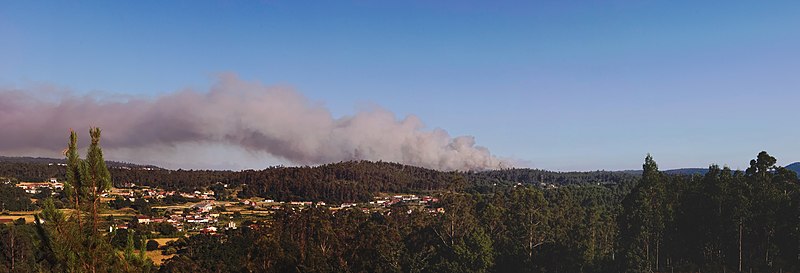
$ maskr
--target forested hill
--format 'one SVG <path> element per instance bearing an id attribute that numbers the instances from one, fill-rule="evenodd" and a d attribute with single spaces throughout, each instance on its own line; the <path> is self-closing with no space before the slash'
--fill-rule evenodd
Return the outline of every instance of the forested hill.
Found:
<path id="1" fill-rule="evenodd" d="M 594 184 L 611 185 L 635 181 L 636 176 L 618 172 L 599 171 L 593 172 L 557 172 L 529 169 L 513 169 L 479 172 L 446 172 L 386 162 L 350 161 L 311 167 L 273 167 L 262 170 L 228 171 L 147 169 L 119 166 L 110 168 L 114 184 L 118 186 L 129 183 L 173 189 L 192 190 L 206 188 L 218 183 L 241 187 L 240 196 L 257 196 L 280 200 L 320 200 L 331 202 L 367 201 L 379 193 L 423 193 L 435 191 L 463 190 L 479 192 L 491 191 L 494 186 L 507 186 L 519 184 L 549 185 Z M 50 165 L 51 161 L 41 159 L 37 161 L 0 161 L 0 177 L 8 177 L 23 181 L 41 181 L 52 177 L 63 179 L 65 175 L 64 166 Z"/>

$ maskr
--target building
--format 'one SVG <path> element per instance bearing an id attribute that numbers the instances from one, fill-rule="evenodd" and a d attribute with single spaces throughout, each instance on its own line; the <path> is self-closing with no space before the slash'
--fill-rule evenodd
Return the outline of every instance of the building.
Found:
<path id="1" fill-rule="evenodd" d="M 191 208 L 200 212 L 205 213 L 211 211 L 213 208 L 213 202 L 211 201 L 206 201 L 195 204 Z"/>
<path id="2" fill-rule="evenodd" d="M 55 182 L 49 182 L 21 182 L 16 185 L 21 188 L 30 194 L 36 194 L 41 192 L 43 188 L 47 188 L 53 191 L 61 191 L 64 187 L 63 183 Z"/>
<path id="3" fill-rule="evenodd" d="M 147 224 L 151 223 L 152 219 L 146 216 L 137 216 L 137 223 L 142 224 Z"/>

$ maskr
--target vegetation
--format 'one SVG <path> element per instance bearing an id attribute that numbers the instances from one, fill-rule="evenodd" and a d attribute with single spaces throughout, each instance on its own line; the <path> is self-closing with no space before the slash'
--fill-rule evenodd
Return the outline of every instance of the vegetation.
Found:
<path id="1" fill-rule="evenodd" d="M 621 172 L 558 173 L 518 169 L 483 172 L 441 172 L 391 163 L 347 162 L 316 167 L 274 168 L 258 171 L 228 172 L 121 168 L 108 170 L 99 145 L 100 131 L 93 128 L 86 159 L 78 158 L 76 134 L 72 133 L 66 155 L 66 167 L 58 165 L 67 181 L 62 202 L 73 210 L 56 210 L 57 199 L 41 199 L 35 225 L 18 221 L 0 226 L 0 272 L 454 272 L 787 272 L 800 270 L 800 184 L 796 172 L 776 165 L 777 160 L 765 152 L 759 153 L 744 172 L 712 165 L 706 171 L 680 175 L 663 173 L 651 155 L 646 157 L 640 174 Z M 264 221 L 243 221 L 238 229 L 181 237 L 162 246 L 147 236 L 186 234 L 165 223 L 154 223 L 106 232 L 112 220 L 99 216 L 100 194 L 118 180 L 154 186 L 195 189 L 213 189 L 219 199 L 258 196 L 283 200 L 303 200 L 337 202 L 370 200 L 377 193 L 423 192 L 440 198 L 433 207 L 413 207 L 400 202 L 385 210 L 366 213 L 357 207 L 334 210 L 314 204 L 300 209 L 286 205 Z M 4 165 L 2 177 L 52 176 L 49 165 L 38 164 L 39 170 L 20 162 Z M 32 209 L 29 197 L 14 186 L 0 184 L 0 198 L 15 210 Z M 118 198 L 105 203 L 112 208 L 134 208 L 144 214 L 151 205 Z M 144 253 L 150 250 L 173 256 L 157 268 Z"/>
<path id="2" fill-rule="evenodd" d="M 354 209 L 331 214 L 317 208 L 296 211 L 287 209 L 277 216 L 268 228 L 252 227 L 228 232 L 222 237 L 192 236 L 178 247 L 178 254 L 161 267 L 162 272 L 187 272 L 182 270 L 284 272 L 668 272 L 743 272 L 752 270 L 758 272 L 795 271 L 800 269 L 800 233 L 797 229 L 800 210 L 800 190 L 795 172 L 775 166 L 775 159 L 762 151 L 744 173 L 712 165 L 704 176 L 668 176 L 659 171 L 656 162 L 649 155 L 645 160 L 641 180 L 627 193 L 611 187 L 578 185 L 547 189 L 530 186 L 505 187 L 490 194 L 474 193 L 445 193 L 441 202 L 444 213 L 416 212 L 402 206 L 393 207 L 390 213 L 365 214 Z"/>
<path id="3" fill-rule="evenodd" d="M 56 209 L 52 199 L 43 200 L 41 215 L 36 215 L 35 236 L 30 236 L 31 232 L 23 233 L 18 239 L 6 241 L 3 251 L 13 253 L 4 263 L 9 272 L 148 272 L 152 263 L 141 255 L 133 255 L 133 238 L 129 237 L 127 248 L 122 254 L 112 246 L 101 231 L 102 220 L 98 213 L 99 194 L 110 186 L 110 176 L 99 145 L 100 137 L 100 130 L 96 128 L 90 129 L 91 142 L 85 160 L 78 157 L 77 148 L 77 134 L 71 132 L 67 154 L 67 183 L 65 183 L 65 190 L 74 209 L 69 214 Z M 16 224 L 10 232 L 16 232 Z M 22 224 L 26 228 L 35 226 Z M 28 261 L 23 264 L 17 261 Z"/>
<path id="4" fill-rule="evenodd" d="M 495 186 L 505 187 L 520 184 L 538 185 L 542 183 L 557 185 L 592 184 L 626 185 L 630 187 L 639 176 L 622 172 L 597 171 L 593 172 L 570 172 L 566 173 L 527 169 L 512 169 L 482 172 L 444 172 L 393 163 L 381 162 L 353 161 L 310 167 L 273 167 L 263 170 L 228 171 L 178 170 L 166 170 L 155 168 L 110 168 L 112 179 L 117 187 L 127 184 L 156 187 L 172 190 L 191 191 L 212 188 L 224 198 L 230 197 L 216 187 L 223 184 L 242 188 L 238 193 L 239 197 L 260 197 L 282 201 L 313 200 L 324 201 L 329 203 L 362 202 L 370 201 L 376 195 L 387 192 L 402 193 L 422 193 L 453 190 L 480 193 L 490 193 Z M 64 167 L 54 165 L 12 162 L 0 162 L 0 176 L 25 177 L 32 181 L 42 181 L 52 177 L 62 179 L 66 177 Z"/>
<path id="5" fill-rule="evenodd" d="M 504 187 L 491 193 L 446 193 L 441 203 L 445 213 L 409 212 L 407 207 L 393 207 L 390 213 L 368 215 L 355 210 L 330 214 L 315 208 L 298 211 L 286 210 L 267 228 L 246 228 L 229 232 L 222 237 L 192 236 L 179 248 L 178 254 L 161 267 L 163 272 L 178 272 L 192 261 L 210 271 L 341 272 L 660 272 L 670 271 L 743 272 L 797 271 L 800 265 L 797 223 L 799 217 L 800 191 L 795 173 L 774 165 L 775 159 L 762 151 L 744 173 L 712 165 L 704 176 L 668 176 L 659 171 L 656 163 L 650 155 L 645 159 L 641 180 L 627 192 L 616 187 L 577 185 L 546 189 L 529 186 Z M 218 257 L 237 249 L 221 262 Z"/>
<path id="6" fill-rule="evenodd" d="M 30 198 L 24 190 L 11 184 L 0 183 L 0 212 L 7 211 L 26 211 L 31 210 L 33 206 Z"/>

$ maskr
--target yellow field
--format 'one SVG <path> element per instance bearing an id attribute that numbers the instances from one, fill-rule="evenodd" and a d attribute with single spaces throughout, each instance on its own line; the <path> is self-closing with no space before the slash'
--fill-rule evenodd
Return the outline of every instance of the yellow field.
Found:
<path id="1" fill-rule="evenodd" d="M 136 211 L 134 209 L 128 208 L 123 208 L 125 209 L 117 210 L 111 210 L 100 213 L 99 215 L 103 217 L 108 216 L 113 216 L 117 217 L 124 216 L 132 216 L 136 215 Z"/>
<path id="2" fill-rule="evenodd" d="M 227 212 L 244 211 L 248 210 L 249 209 L 245 206 L 230 206 L 225 208 Z"/>
<path id="3" fill-rule="evenodd" d="M 19 218 L 24 218 L 26 221 L 26 223 L 32 223 L 35 221 L 33 215 L 41 212 L 39 209 L 34 211 L 12 211 L 8 212 L 8 215 L 0 215 L 0 219 L 10 219 L 15 220 Z M 135 216 L 135 211 L 131 209 L 124 209 L 122 210 L 109 211 L 108 213 L 100 213 L 99 215 L 103 217 L 108 216 Z M 75 211 L 72 209 L 58 209 L 67 216 Z"/>
<path id="4" fill-rule="evenodd" d="M 39 210 L 34 210 L 36 211 L 9 211 L 7 212 L 11 215 L 32 215 L 36 214 L 40 212 Z"/>
<path id="5" fill-rule="evenodd" d="M 256 214 L 261 215 L 268 214 L 272 214 L 272 211 L 264 210 L 241 210 L 243 211 L 238 211 L 240 214 L 245 215 L 252 215 Z M 236 211 L 224 211 L 226 212 L 221 212 L 222 215 L 233 215 Z"/>
<path id="6" fill-rule="evenodd" d="M 157 250 L 153 251 L 146 251 L 146 255 L 151 259 L 156 266 L 160 266 L 164 261 L 174 256 L 176 254 L 164 255 L 162 254 L 161 250 Z"/>
<path id="7" fill-rule="evenodd" d="M 189 202 L 184 204 L 178 205 L 160 206 L 152 206 L 152 209 L 182 209 L 189 208 L 195 204 L 197 203 L 195 203 Z"/>
<path id="8" fill-rule="evenodd" d="M 174 256 L 174 254 L 168 255 L 163 255 L 161 249 L 157 249 L 159 250 L 151 251 L 146 251 L 146 255 L 153 261 L 156 266 L 160 265 L 166 260 Z M 155 241 L 158 242 L 160 247 L 165 245 L 166 243 L 177 240 L 179 238 L 156 238 Z"/>
<path id="9" fill-rule="evenodd" d="M 20 218 L 24 218 L 27 224 L 28 223 L 33 223 L 35 220 L 33 215 L 39 213 L 40 211 L 36 210 L 38 211 L 10 211 L 9 210 L 8 215 L 0 215 L 0 219 L 7 219 L 16 220 Z"/>
<path id="10" fill-rule="evenodd" d="M 154 240 L 159 243 L 159 246 L 164 246 L 166 243 L 177 240 L 179 238 L 156 238 L 152 240 Z"/>
<path id="11" fill-rule="evenodd" d="M 16 220 L 20 218 L 24 218 L 27 224 L 28 223 L 32 223 L 35 221 L 33 215 L 31 214 L 27 215 L 0 215 L 0 219 L 7 219 Z"/>

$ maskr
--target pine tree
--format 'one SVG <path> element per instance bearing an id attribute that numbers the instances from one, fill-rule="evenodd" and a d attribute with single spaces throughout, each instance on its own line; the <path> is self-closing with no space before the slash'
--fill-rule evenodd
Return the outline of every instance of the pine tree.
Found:
<path id="1" fill-rule="evenodd" d="M 623 214 L 620 220 L 620 243 L 622 247 L 622 270 L 630 272 L 658 271 L 660 266 L 660 253 L 665 225 L 665 215 L 666 208 L 664 182 L 664 175 L 659 171 L 656 163 L 650 154 L 648 154 L 643 165 L 643 174 L 640 182 L 623 201 Z"/>
<path id="2" fill-rule="evenodd" d="M 41 218 L 44 224 L 37 215 L 37 229 L 42 242 L 41 247 L 43 255 L 51 271 L 78 272 L 114 272 L 122 270 L 128 272 L 139 272 L 148 270 L 150 262 L 141 253 L 138 257 L 130 255 L 118 255 L 112 246 L 99 231 L 101 220 L 98 209 L 101 194 L 111 188 L 111 176 L 104 160 L 100 142 L 101 132 L 99 128 L 89 128 L 91 140 L 85 161 L 79 158 L 77 150 L 77 135 L 74 131 L 70 131 L 68 147 L 65 152 L 67 163 L 67 180 L 65 184 L 65 191 L 68 195 L 74 211 L 71 215 L 65 215 L 53 207 L 52 200 L 45 200 Z M 122 264 L 135 266 L 118 267 Z M 87 220 L 91 221 L 91 225 L 87 227 Z"/>

